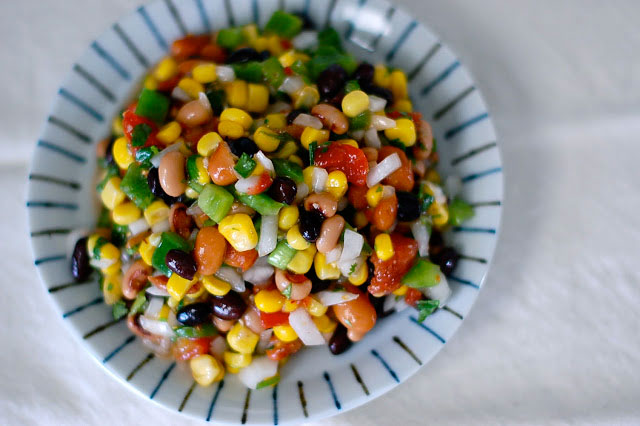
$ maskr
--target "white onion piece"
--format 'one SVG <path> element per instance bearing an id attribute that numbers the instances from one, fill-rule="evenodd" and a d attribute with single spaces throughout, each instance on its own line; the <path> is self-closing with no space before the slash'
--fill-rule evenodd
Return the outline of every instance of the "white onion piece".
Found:
<path id="1" fill-rule="evenodd" d="M 151 158 L 150 161 L 154 167 L 158 168 L 162 159 L 167 153 L 175 151 L 178 151 L 181 147 L 183 143 L 179 142 L 180 143 L 174 143 L 170 145 Z"/>
<path id="2" fill-rule="evenodd" d="M 256 352 L 261 354 L 265 353 L 271 344 L 271 338 L 273 334 L 273 329 L 269 329 L 262 331 L 260 334 L 260 338 L 256 348 Z"/>
<path id="3" fill-rule="evenodd" d="M 155 338 L 143 338 L 141 339 L 144 346 L 145 346 L 157 355 L 164 356 L 168 355 L 171 347 L 171 339 L 168 337 L 161 337 L 159 340 L 156 336 Z"/>
<path id="4" fill-rule="evenodd" d="M 151 297 L 147 307 L 144 313 L 144 315 L 150 318 L 157 317 L 157 316 L 161 309 L 164 303 L 164 299 L 159 297 Z"/>
<path id="5" fill-rule="evenodd" d="M 336 305 L 336 304 L 348 302 L 357 298 L 360 295 L 344 291 L 336 291 L 324 290 L 326 291 L 321 291 L 315 294 L 315 296 L 323 305 L 328 306 Z"/>
<path id="6" fill-rule="evenodd" d="M 338 243 L 335 248 L 331 250 L 325 254 L 325 262 L 329 264 L 330 263 L 337 262 L 341 255 L 343 250 L 342 245 Z"/>
<path id="7" fill-rule="evenodd" d="M 311 127 L 315 129 L 322 129 L 323 125 L 321 121 L 317 117 L 307 114 L 300 114 L 294 119 L 293 124 L 305 127 Z"/>
<path id="8" fill-rule="evenodd" d="M 148 223 L 144 217 L 141 218 L 129 224 L 129 230 L 131 231 L 132 235 L 133 236 L 137 235 L 148 230 L 150 228 L 149 227 Z"/>
<path id="9" fill-rule="evenodd" d="M 378 149 L 381 147 L 381 141 L 378 132 L 375 128 L 371 128 L 365 131 L 364 139 L 365 141 L 365 145 L 369 147 L 372 147 Z"/>
<path id="10" fill-rule="evenodd" d="M 274 274 L 274 267 L 268 263 L 267 257 L 259 257 L 256 261 L 248 270 L 243 273 L 243 279 L 255 285 L 259 285 L 268 281 L 270 277 Z"/>
<path id="11" fill-rule="evenodd" d="M 228 266 L 222 266 L 214 275 L 218 278 L 230 284 L 233 290 L 237 292 L 241 293 L 245 291 L 245 285 L 244 281 L 242 277 L 235 269 Z"/>
<path id="12" fill-rule="evenodd" d="M 146 293 L 154 296 L 163 297 L 168 297 L 170 296 L 168 292 L 164 289 L 159 288 L 154 285 L 150 285 L 146 290 Z"/>
<path id="13" fill-rule="evenodd" d="M 354 139 L 357 141 L 361 141 L 364 137 L 365 133 L 365 130 L 359 130 L 350 132 L 349 131 L 349 135 Z"/>
<path id="14" fill-rule="evenodd" d="M 441 187 L 432 182 L 428 181 L 423 181 L 424 184 L 427 185 L 432 192 L 434 197 L 434 199 L 437 203 L 444 204 L 448 201 Z"/>
<path id="15" fill-rule="evenodd" d="M 371 120 L 371 124 L 375 129 L 379 131 L 397 127 L 396 126 L 396 121 L 388 117 L 377 115 L 373 115 Z"/>
<path id="16" fill-rule="evenodd" d="M 191 216 L 197 216 L 203 213 L 202 209 L 199 206 L 197 202 L 196 202 L 186 209 L 186 213 Z"/>
<path id="17" fill-rule="evenodd" d="M 238 377 L 244 385 L 251 389 L 255 389 L 259 383 L 268 378 L 275 376 L 277 373 L 278 365 L 278 361 L 274 361 L 264 356 L 259 357 L 255 357 L 249 366 L 242 368 L 238 375 Z"/>
<path id="18" fill-rule="evenodd" d="M 304 344 L 309 346 L 316 345 L 321 345 L 325 343 L 324 339 L 310 316 L 304 308 L 299 308 L 289 314 L 289 321 L 290 325 Z"/>
<path id="19" fill-rule="evenodd" d="M 90 265 L 101 270 L 106 269 L 114 264 L 119 260 L 117 259 L 93 259 L 93 257 L 90 261 Z"/>
<path id="20" fill-rule="evenodd" d="M 397 295 L 390 294 L 385 297 L 383 304 L 383 313 L 385 313 L 390 312 L 394 310 L 397 303 L 396 299 Z"/>
<path id="21" fill-rule="evenodd" d="M 341 261 L 352 260 L 359 256 L 362 250 L 364 243 L 364 239 L 362 235 L 352 230 L 348 229 L 344 231 L 343 247 L 342 252 L 340 258 Z"/>
<path id="22" fill-rule="evenodd" d="M 462 189 L 462 181 L 460 177 L 456 175 L 451 175 L 446 178 L 444 186 L 444 191 L 447 196 L 452 199 L 459 195 Z"/>
<path id="23" fill-rule="evenodd" d="M 258 151 L 254 156 L 254 157 L 265 169 L 269 171 L 271 175 L 275 175 L 275 169 L 272 160 L 267 157 L 262 151 Z"/>
<path id="24" fill-rule="evenodd" d="M 168 219 L 165 219 L 165 220 L 158 222 L 152 226 L 152 232 L 155 233 L 165 232 L 170 230 L 170 225 Z"/>
<path id="25" fill-rule="evenodd" d="M 204 92 L 199 92 L 198 96 L 198 100 L 203 107 L 209 111 L 212 112 L 212 107 L 208 98 Z"/>
<path id="26" fill-rule="evenodd" d="M 325 168 L 318 167 L 314 167 L 312 173 L 312 188 L 313 192 L 319 193 L 324 192 L 328 178 L 328 173 Z"/>
<path id="27" fill-rule="evenodd" d="M 430 299 L 437 300 L 440 302 L 439 306 L 441 307 L 445 305 L 452 293 L 445 275 L 441 273 L 439 282 L 436 286 L 423 288 L 422 291 L 425 296 Z"/>
<path id="28" fill-rule="evenodd" d="M 175 312 L 173 310 L 169 310 L 169 312 L 167 316 L 167 324 L 172 328 L 174 328 L 179 326 L 182 325 L 178 323 Z"/>
<path id="29" fill-rule="evenodd" d="M 217 65 L 216 68 L 216 73 L 217 79 L 221 82 L 231 82 L 235 80 L 235 73 L 232 67 L 223 65 Z"/>
<path id="30" fill-rule="evenodd" d="M 397 153 L 393 153 L 387 157 L 370 170 L 367 176 L 366 181 L 368 187 L 372 187 L 400 168 L 402 164 L 400 159 Z"/>
<path id="31" fill-rule="evenodd" d="M 386 99 L 373 95 L 369 95 L 370 109 L 373 112 L 383 111 L 387 103 Z"/>
<path id="32" fill-rule="evenodd" d="M 278 221 L 278 215 L 270 215 L 266 216 L 262 216 L 258 246 L 258 255 L 261 257 L 271 253 L 275 248 L 277 243 Z"/>
<path id="33" fill-rule="evenodd" d="M 299 50 L 303 50 L 313 48 L 317 43 L 317 31 L 308 31 L 310 30 L 300 32 L 296 37 L 294 37 L 291 41 L 294 47 Z"/>
<path id="34" fill-rule="evenodd" d="M 188 95 L 184 90 L 177 86 L 175 86 L 171 93 L 171 97 L 180 101 L 184 102 L 188 102 L 192 100 L 191 96 Z"/>
<path id="35" fill-rule="evenodd" d="M 395 308 L 396 312 L 400 312 L 404 310 L 410 306 L 405 302 L 405 300 L 403 296 L 396 301 Z M 392 295 L 390 296 L 394 296 L 394 297 L 396 296 Z"/>
<path id="36" fill-rule="evenodd" d="M 226 338 L 222 336 L 217 336 L 210 342 L 210 351 L 213 356 L 218 359 L 222 359 L 225 351 L 227 350 Z"/>
<path id="37" fill-rule="evenodd" d="M 298 203 L 302 201 L 309 193 L 309 187 L 304 183 L 298 183 L 297 186 L 297 191 L 295 199 L 295 202 Z"/>
<path id="38" fill-rule="evenodd" d="M 304 82 L 301 77 L 297 76 L 290 76 L 285 78 L 282 84 L 277 90 L 282 91 L 290 95 L 292 95 L 304 87 Z"/>
<path id="39" fill-rule="evenodd" d="M 426 225 L 421 223 L 420 218 L 412 223 L 411 227 L 412 233 L 414 238 L 418 244 L 418 249 L 420 257 L 424 257 L 428 255 L 429 245 L 429 239 L 430 235 Z"/>
<path id="40" fill-rule="evenodd" d="M 354 259 L 338 260 L 337 265 L 343 275 L 347 277 L 353 273 L 356 273 L 365 261 L 364 257 L 360 256 Z"/>
<path id="41" fill-rule="evenodd" d="M 395 187 L 388 185 L 384 185 L 383 188 L 382 199 L 387 198 L 394 195 L 395 193 Z"/>
<path id="42" fill-rule="evenodd" d="M 257 185 L 261 178 L 261 176 L 250 176 L 246 178 L 239 177 L 241 178 L 234 184 L 235 188 L 238 192 L 246 194 L 253 188 Z"/>
<path id="43" fill-rule="evenodd" d="M 264 113 L 266 114 L 279 113 L 287 113 L 292 110 L 291 109 L 291 105 L 288 103 L 282 101 L 278 101 L 268 107 L 266 112 Z"/>
<path id="44" fill-rule="evenodd" d="M 166 337 L 174 337 L 174 332 L 167 322 L 163 321 L 159 321 L 154 319 L 149 318 L 144 315 L 139 316 L 139 320 L 141 327 L 147 331 L 152 334 L 161 336 Z"/>
<path id="45" fill-rule="evenodd" d="M 71 256 L 75 248 L 77 241 L 82 238 L 90 235 L 90 231 L 87 229 L 77 229 L 69 233 L 66 239 L 66 252 Z M 92 257 L 92 253 L 88 254 Z M 85 244 L 86 246 L 86 241 Z"/>

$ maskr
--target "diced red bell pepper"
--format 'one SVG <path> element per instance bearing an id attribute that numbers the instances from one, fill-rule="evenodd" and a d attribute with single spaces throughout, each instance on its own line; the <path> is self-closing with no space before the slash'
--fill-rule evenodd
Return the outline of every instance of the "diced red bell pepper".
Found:
<path id="1" fill-rule="evenodd" d="M 418 244 L 414 239 L 403 236 L 397 233 L 392 233 L 391 239 L 395 254 L 391 259 L 384 261 L 380 260 L 374 252 L 370 259 L 374 266 L 374 273 L 367 291 L 374 295 L 384 295 L 389 294 L 400 287 L 402 278 L 409 270 L 412 266 L 418 250 Z"/>
<path id="2" fill-rule="evenodd" d="M 271 328 L 275 326 L 284 325 L 289 323 L 289 313 L 282 312 L 268 313 L 263 312 L 259 311 L 261 321 L 263 328 L 267 329 Z"/>
<path id="3" fill-rule="evenodd" d="M 173 347 L 173 353 L 176 359 L 180 361 L 186 361 L 199 355 L 207 354 L 209 351 L 211 338 L 178 338 Z"/>
<path id="4" fill-rule="evenodd" d="M 140 116 L 134 113 L 138 102 L 135 102 L 125 110 L 123 114 L 122 127 L 123 125 L 123 132 L 129 143 L 129 148 L 134 155 L 140 148 L 159 145 L 158 141 L 156 137 L 157 131 L 157 125 L 151 120 L 145 117 Z M 131 144 L 132 134 L 136 126 L 142 124 L 146 124 L 150 126 L 152 130 L 144 146 L 134 147 Z"/>
<path id="5" fill-rule="evenodd" d="M 366 177 L 369 170 L 368 160 L 362 150 L 347 144 L 337 143 L 332 143 L 326 148 L 321 146 L 316 150 L 314 162 L 316 166 L 325 168 L 330 172 L 337 170 L 344 172 L 349 183 L 364 186 L 366 183 Z"/>
<path id="6" fill-rule="evenodd" d="M 235 250 L 231 244 L 227 244 L 224 261 L 227 265 L 234 267 L 238 267 L 245 271 L 247 270 L 254 264 L 258 257 L 258 252 L 254 249 L 249 250 L 240 252 L 240 251 Z"/>
<path id="7" fill-rule="evenodd" d="M 418 301 L 422 299 L 423 297 L 422 293 L 417 289 L 413 288 L 409 288 L 406 293 L 405 296 L 405 303 L 406 303 L 410 306 L 415 307 Z"/>

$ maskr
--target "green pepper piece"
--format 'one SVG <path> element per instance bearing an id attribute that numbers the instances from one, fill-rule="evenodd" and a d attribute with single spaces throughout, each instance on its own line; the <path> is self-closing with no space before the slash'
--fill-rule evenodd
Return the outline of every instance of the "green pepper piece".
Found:
<path id="1" fill-rule="evenodd" d="M 273 252 L 270 253 L 268 257 L 268 263 L 277 268 L 282 269 L 286 269 L 287 266 L 291 261 L 297 252 L 297 250 L 291 247 L 285 240 L 281 240 L 277 245 Z"/>
<path id="2" fill-rule="evenodd" d="M 263 65 L 255 61 L 249 61 L 251 62 L 234 64 L 232 65 L 237 79 L 245 80 L 246 81 L 256 83 L 262 82 L 263 70 Z"/>
<path id="3" fill-rule="evenodd" d="M 269 378 L 263 380 L 256 385 L 256 389 L 261 389 L 269 386 L 273 386 L 279 383 L 280 379 L 280 377 L 277 373 L 276 375 Z"/>
<path id="4" fill-rule="evenodd" d="M 210 337 L 217 335 L 217 330 L 213 324 L 205 324 L 196 327 L 186 326 L 180 327 L 174 330 L 177 337 L 193 338 Z"/>
<path id="5" fill-rule="evenodd" d="M 298 164 L 287 160 L 274 158 L 272 161 L 275 169 L 276 175 L 288 177 L 292 179 L 298 183 L 303 181 L 302 167 Z"/>
<path id="6" fill-rule="evenodd" d="M 145 291 L 140 291 L 136 297 L 134 301 L 129 310 L 129 315 L 131 316 L 144 311 L 144 308 L 147 302 Z"/>
<path id="7" fill-rule="evenodd" d="M 145 123 L 142 123 L 135 126 L 131 135 L 131 143 L 133 147 L 141 147 L 145 145 L 148 139 L 150 134 L 152 133 L 152 127 Z"/>
<path id="8" fill-rule="evenodd" d="M 112 309 L 112 313 L 114 320 L 116 320 L 120 319 L 125 316 L 126 316 L 129 310 L 126 305 L 124 301 L 120 300 L 113 305 Z"/>
<path id="9" fill-rule="evenodd" d="M 418 322 L 422 322 L 438 308 L 440 302 L 437 300 L 421 300 L 417 302 L 416 307 L 419 311 Z"/>
<path id="10" fill-rule="evenodd" d="M 277 202 L 264 193 L 253 195 L 241 194 L 233 189 L 233 193 L 238 200 L 252 208 L 262 215 L 276 215 L 285 204 Z"/>
<path id="11" fill-rule="evenodd" d="M 233 204 L 234 198 L 227 190 L 214 184 L 206 184 L 202 190 L 198 199 L 198 204 L 205 214 L 211 218 L 214 222 L 219 223 L 227 214 Z"/>
<path id="12" fill-rule="evenodd" d="M 290 39 L 296 36 L 301 31 L 303 23 L 301 18 L 283 11 L 277 9 L 273 14 L 265 27 L 265 32 L 274 33 L 282 37 Z"/>
<path id="13" fill-rule="evenodd" d="M 154 196 L 148 185 L 146 176 L 143 173 L 144 168 L 134 162 L 129 167 L 121 183 L 120 188 L 131 200 L 137 207 L 143 210 L 153 201 Z"/>
<path id="14" fill-rule="evenodd" d="M 243 152 L 237 163 L 234 168 L 243 178 L 247 178 L 252 173 L 256 166 L 256 162 L 245 152 Z"/>
<path id="15" fill-rule="evenodd" d="M 135 112 L 136 115 L 148 118 L 159 124 L 163 122 L 169 110 L 169 105 L 170 103 L 168 98 L 162 94 L 156 91 L 143 88 L 143 89 L 139 97 Z"/>
<path id="16" fill-rule="evenodd" d="M 108 181 L 110 179 L 113 177 L 119 177 L 120 175 L 119 168 L 116 164 L 112 163 L 109 163 L 106 167 L 106 174 L 102 180 L 97 184 L 96 189 L 99 192 L 101 192 Z"/>
<path id="17" fill-rule="evenodd" d="M 321 47 L 327 46 L 332 47 L 339 52 L 343 52 L 341 40 L 339 35 L 335 29 L 331 28 L 326 28 L 318 33 L 318 46 Z"/>
<path id="18" fill-rule="evenodd" d="M 128 225 L 121 225 L 113 224 L 112 228 L 111 239 L 112 243 L 117 246 L 123 245 L 127 240 L 126 236 L 129 230 Z"/>
<path id="19" fill-rule="evenodd" d="M 186 252 L 191 252 L 191 247 L 189 243 L 177 234 L 172 232 L 163 232 L 158 246 L 155 250 L 152 256 L 152 266 L 165 274 L 165 275 L 170 276 L 172 272 L 166 265 L 165 259 L 168 252 L 173 249 L 177 249 Z"/>
<path id="20" fill-rule="evenodd" d="M 160 152 L 156 146 L 151 146 L 149 147 L 145 147 L 138 150 L 135 155 L 135 160 L 145 167 L 150 166 L 150 159 L 154 156 Z"/>
<path id="21" fill-rule="evenodd" d="M 349 119 L 349 130 L 355 131 L 360 130 L 364 130 L 368 128 L 371 123 L 371 112 L 367 110 Z"/>
<path id="22" fill-rule="evenodd" d="M 474 216 L 474 211 L 472 207 L 467 203 L 459 198 L 455 198 L 449 205 L 449 223 L 454 226 L 458 226 L 467 220 Z"/>
<path id="23" fill-rule="evenodd" d="M 274 88 L 277 89 L 281 86 L 286 76 L 284 69 L 276 57 L 270 57 L 262 63 L 262 70 L 264 79 Z"/>
<path id="24" fill-rule="evenodd" d="M 235 49 L 239 45 L 244 42 L 244 36 L 241 28 L 227 28 L 219 31 L 216 40 L 218 45 L 228 49 Z"/>
<path id="25" fill-rule="evenodd" d="M 345 85 L 345 92 L 348 93 L 352 92 L 353 91 L 360 90 L 360 85 L 357 80 L 349 80 Z"/>
<path id="26" fill-rule="evenodd" d="M 415 288 L 433 287 L 439 284 L 441 280 L 442 273 L 439 266 L 434 264 L 427 260 L 423 259 L 419 259 L 416 263 L 402 279 L 402 283 L 410 287 Z"/>

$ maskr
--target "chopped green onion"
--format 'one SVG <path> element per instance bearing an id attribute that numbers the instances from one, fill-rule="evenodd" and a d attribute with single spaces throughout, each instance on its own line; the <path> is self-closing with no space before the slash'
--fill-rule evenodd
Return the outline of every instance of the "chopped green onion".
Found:
<path id="1" fill-rule="evenodd" d="M 129 313 L 129 315 L 134 315 L 138 313 L 141 313 L 144 309 L 144 307 L 147 302 L 145 291 L 140 291 L 136 297 L 133 303 L 130 308 Z"/>
<path id="2" fill-rule="evenodd" d="M 237 163 L 234 168 L 243 178 L 247 178 L 252 173 L 256 166 L 256 162 L 245 152 L 243 152 Z"/>
<path id="3" fill-rule="evenodd" d="M 254 195 L 241 194 L 233 189 L 234 194 L 237 199 L 243 203 L 257 211 L 259 214 L 267 216 L 272 215 L 277 215 L 284 204 L 277 202 L 267 195 L 263 193 Z"/>
<path id="4" fill-rule="evenodd" d="M 112 314 L 114 319 L 117 320 L 127 315 L 129 310 L 126 305 L 124 301 L 120 300 L 119 299 L 112 307 Z"/>
<path id="5" fill-rule="evenodd" d="M 131 134 L 131 140 L 132 146 L 136 147 L 140 147 L 145 145 L 149 136 L 152 132 L 152 128 L 146 123 L 142 123 L 135 126 Z"/>
<path id="6" fill-rule="evenodd" d="M 288 299 L 292 298 L 291 297 L 292 288 L 292 284 L 290 283 L 282 292 L 283 295 Z"/>
<path id="7" fill-rule="evenodd" d="M 416 263 L 402 279 L 402 283 L 410 287 L 415 288 L 433 287 L 439 284 L 441 280 L 441 273 L 439 266 L 434 264 L 427 260 L 423 259 L 419 259 Z"/>
<path id="8" fill-rule="evenodd" d="M 416 307 L 419 311 L 418 322 L 422 322 L 430 315 L 439 307 L 439 300 L 418 300 Z"/>
<path id="9" fill-rule="evenodd" d="M 169 106 L 170 102 L 168 98 L 162 94 L 156 91 L 143 88 L 143 89 L 139 97 L 135 112 L 136 115 L 148 118 L 157 123 L 162 123 L 164 120 L 169 110 Z"/>
<path id="10" fill-rule="evenodd" d="M 256 389 L 261 389 L 269 386 L 273 386 L 279 383 L 280 379 L 280 377 L 277 373 L 276 375 L 269 378 L 263 380 L 256 385 Z"/>
<path id="11" fill-rule="evenodd" d="M 464 201 L 457 198 L 450 202 L 449 207 L 449 223 L 454 226 L 458 226 L 467 220 L 474 216 L 474 210 L 469 204 Z"/>
<path id="12" fill-rule="evenodd" d="M 317 150 L 318 144 L 316 141 L 313 141 L 309 146 L 309 161 L 312 166 L 315 164 L 315 151 Z"/>
<path id="13" fill-rule="evenodd" d="M 275 170 L 277 176 L 283 176 L 288 177 L 292 179 L 296 182 L 302 182 L 303 180 L 302 167 L 298 164 L 287 160 L 274 158 L 272 160 Z"/>
<path id="14" fill-rule="evenodd" d="M 234 200 L 234 196 L 224 188 L 213 184 L 207 184 L 201 192 L 198 198 L 198 204 L 205 214 L 211 218 L 214 222 L 219 223 L 226 216 L 232 205 Z"/>
<path id="15" fill-rule="evenodd" d="M 360 90 L 360 85 L 357 80 L 349 80 L 345 85 L 345 92 L 348 93 L 352 92 L 353 91 Z"/>
<path id="16" fill-rule="evenodd" d="M 177 337 L 193 338 L 210 337 L 217 335 L 217 330 L 213 324 L 205 324 L 196 327 L 186 326 L 180 327 L 174 330 Z"/>
<path id="17" fill-rule="evenodd" d="M 218 45 L 228 49 L 235 49 L 236 47 L 244 42 L 244 36 L 241 28 L 228 28 L 226 29 L 222 29 L 218 32 L 216 41 Z"/>
<path id="18" fill-rule="evenodd" d="M 368 109 L 354 117 L 349 119 L 349 130 L 355 131 L 360 130 L 365 130 L 370 126 L 371 122 L 371 113 Z"/>
<path id="19" fill-rule="evenodd" d="M 257 83 L 262 82 L 263 68 L 262 64 L 255 61 L 249 61 L 251 62 L 233 64 L 232 66 L 235 72 L 236 78 L 250 82 Z"/>
<path id="20" fill-rule="evenodd" d="M 297 250 L 291 247 L 285 240 L 281 240 L 277 245 L 273 252 L 270 253 L 268 257 L 268 263 L 277 268 L 284 270 L 291 261 L 297 252 Z"/>
<path id="21" fill-rule="evenodd" d="M 134 162 L 129 167 L 120 185 L 120 189 L 126 194 L 137 207 L 143 210 L 154 200 L 154 196 L 149 187 L 147 181 L 147 177 L 143 174 L 144 168 Z"/>
<path id="22" fill-rule="evenodd" d="M 294 37 L 301 31 L 303 24 L 302 19 L 297 16 L 288 13 L 277 9 L 270 18 L 265 27 L 265 32 L 274 33 L 282 37 L 289 39 Z"/>
<path id="23" fill-rule="evenodd" d="M 158 246 L 155 250 L 152 256 L 152 266 L 165 274 L 165 275 L 170 276 L 171 272 L 167 266 L 165 260 L 167 254 L 170 250 L 175 249 L 187 252 L 191 252 L 191 247 L 189 243 L 177 234 L 172 232 L 163 232 Z"/>

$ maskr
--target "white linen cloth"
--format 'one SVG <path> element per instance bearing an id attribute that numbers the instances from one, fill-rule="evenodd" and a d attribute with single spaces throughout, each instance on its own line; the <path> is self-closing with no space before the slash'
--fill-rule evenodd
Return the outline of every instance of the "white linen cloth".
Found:
<path id="1" fill-rule="evenodd" d="M 317 424 L 479 424 L 640 424 L 640 269 L 639 265 L 640 233 L 640 61 L 639 2 L 584 0 L 457 0 L 441 1 L 397 0 L 434 29 L 470 69 L 486 99 L 496 125 L 503 154 L 507 196 L 501 235 L 493 267 L 475 306 L 457 334 L 428 366 L 402 385 L 375 402 Z M 188 419 L 159 407 L 125 389 L 92 360 L 64 327 L 37 278 L 28 243 L 24 204 L 27 170 L 34 144 L 59 83 L 92 39 L 136 5 L 126 0 L 0 1 L 0 94 L 0 191 L 3 207 L 0 211 L 0 317 L 3 321 L 0 333 L 0 425 L 191 424 Z"/>

